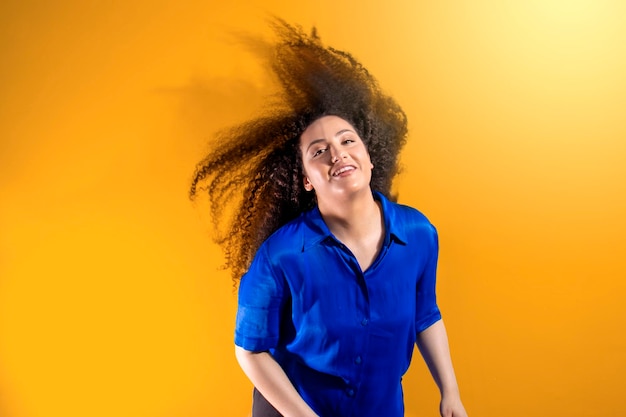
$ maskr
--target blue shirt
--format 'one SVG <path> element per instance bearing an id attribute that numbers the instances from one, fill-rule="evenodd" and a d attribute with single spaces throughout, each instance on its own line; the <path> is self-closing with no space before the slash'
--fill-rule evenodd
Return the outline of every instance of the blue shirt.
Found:
<path id="1" fill-rule="evenodd" d="M 384 242 L 376 260 L 363 272 L 351 251 L 331 234 L 317 208 L 302 214 L 269 237 L 259 249 L 249 269 L 240 282 L 235 338 L 235 344 L 249 351 L 270 351 L 305 401 L 322 417 L 403 417 L 404 411 L 401 378 L 409 366 L 417 334 L 442 318 L 435 297 L 436 268 L 438 255 L 437 232 L 425 216 L 413 208 L 390 202 L 382 194 L 375 192 L 374 197 L 381 202 L 385 228 Z"/>

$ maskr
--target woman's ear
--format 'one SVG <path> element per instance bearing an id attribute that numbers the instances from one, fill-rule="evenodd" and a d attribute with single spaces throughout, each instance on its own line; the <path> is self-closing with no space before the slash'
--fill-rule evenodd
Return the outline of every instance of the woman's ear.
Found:
<path id="1" fill-rule="evenodd" d="M 313 187 L 311 183 L 308 178 L 308 177 L 305 176 L 303 180 L 304 184 L 304 187 L 306 191 L 312 191 L 313 189 Z"/>

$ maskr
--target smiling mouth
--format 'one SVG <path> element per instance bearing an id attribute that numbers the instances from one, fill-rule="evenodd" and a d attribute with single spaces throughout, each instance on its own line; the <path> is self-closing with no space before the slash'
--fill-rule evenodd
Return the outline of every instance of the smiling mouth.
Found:
<path id="1" fill-rule="evenodd" d="M 334 177 L 341 176 L 341 175 L 352 171 L 356 169 L 355 167 L 351 166 L 344 166 L 336 171 L 331 175 Z"/>

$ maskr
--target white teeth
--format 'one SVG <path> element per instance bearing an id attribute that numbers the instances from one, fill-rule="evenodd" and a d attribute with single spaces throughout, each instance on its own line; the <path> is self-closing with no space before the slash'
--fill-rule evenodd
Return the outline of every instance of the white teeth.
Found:
<path id="1" fill-rule="evenodd" d="M 337 176 L 343 173 L 353 169 L 355 168 L 351 166 L 347 166 L 340 169 L 333 174 L 333 176 Z"/>

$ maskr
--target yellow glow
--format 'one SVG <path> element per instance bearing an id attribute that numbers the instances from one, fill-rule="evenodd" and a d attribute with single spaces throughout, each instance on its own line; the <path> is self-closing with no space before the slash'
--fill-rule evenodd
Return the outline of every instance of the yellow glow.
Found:
<path id="1" fill-rule="evenodd" d="M 289 3 L 279 1 L 187 2 L 20 2 L 9 0 L 0 5 L 0 166 L 0 416 L 5 417 L 156 417 L 247 416 L 250 408 L 250 386 L 233 358 L 232 336 L 236 301 L 228 274 L 220 270 L 221 253 L 207 238 L 207 219 L 185 199 L 187 182 L 213 131 L 250 116 L 262 105 L 270 85 L 257 60 L 233 41 L 232 31 L 269 34 L 264 20 L 268 12 L 307 27 L 316 24 L 325 42 L 353 53 L 399 101 L 409 116 L 411 136 L 403 157 L 405 169 L 397 184 L 401 202 L 419 207 L 438 226 L 441 244 L 439 292 L 464 401 L 472 417 L 603 416 L 624 408 L 622 376 L 626 371 L 623 298 L 626 272 L 626 126 L 623 121 L 626 108 L 626 5 L 618 0 L 452 1 L 388 1 Z M 438 393 L 418 355 L 405 381 L 407 416 L 437 416 Z"/>

